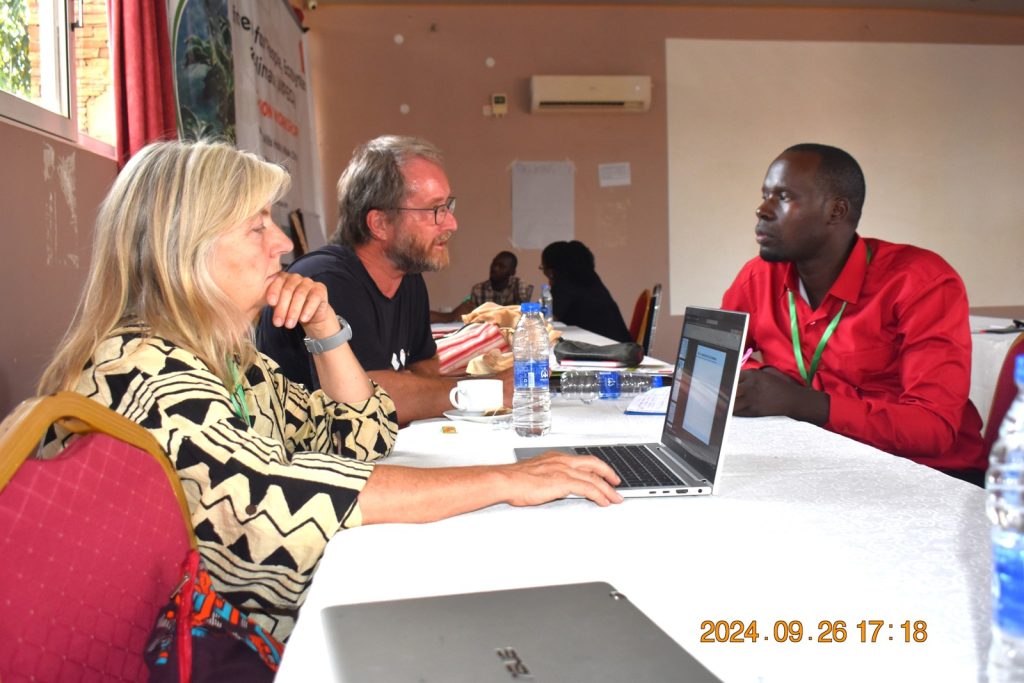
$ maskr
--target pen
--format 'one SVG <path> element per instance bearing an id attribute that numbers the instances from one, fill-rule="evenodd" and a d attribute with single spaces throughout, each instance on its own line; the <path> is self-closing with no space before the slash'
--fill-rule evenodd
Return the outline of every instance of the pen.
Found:
<path id="1" fill-rule="evenodd" d="M 753 347 L 749 347 L 744 353 L 740 361 L 741 368 L 747 361 L 751 356 L 753 352 Z"/>
<path id="2" fill-rule="evenodd" d="M 999 328 L 988 328 L 977 330 L 974 333 L 991 334 L 1014 334 L 1024 331 L 1024 321 L 1013 319 L 1011 324 L 1005 327 Z"/>

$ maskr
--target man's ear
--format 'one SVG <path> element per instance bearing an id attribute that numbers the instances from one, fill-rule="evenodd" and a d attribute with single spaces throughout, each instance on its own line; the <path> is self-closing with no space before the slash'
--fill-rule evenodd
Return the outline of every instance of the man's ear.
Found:
<path id="1" fill-rule="evenodd" d="M 850 214 L 851 205 L 848 199 L 844 197 L 834 197 L 829 200 L 828 207 L 828 215 L 830 223 L 841 223 L 846 222 Z"/>
<path id="2" fill-rule="evenodd" d="M 389 234 L 390 222 L 386 212 L 376 209 L 372 209 L 367 213 L 366 222 L 370 233 L 376 240 L 385 240 Z"/>

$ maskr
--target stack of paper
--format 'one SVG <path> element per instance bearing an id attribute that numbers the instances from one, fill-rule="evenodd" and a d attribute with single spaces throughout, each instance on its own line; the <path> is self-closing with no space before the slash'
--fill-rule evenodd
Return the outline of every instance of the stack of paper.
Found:
<path id="1" fill-rule="evenodd" d="M 662 415 L 666 413 L 670 396 L 671 386 L 664 386 L 651 389 L 636 396 L 632 400 L 625 410 L 625 414 L 646 415 Z"/>

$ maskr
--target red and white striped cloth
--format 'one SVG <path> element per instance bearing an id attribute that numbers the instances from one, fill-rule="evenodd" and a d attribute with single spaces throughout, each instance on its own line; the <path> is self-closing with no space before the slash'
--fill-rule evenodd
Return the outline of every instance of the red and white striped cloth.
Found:
<path id="1" fill-rule="evenodd" d="M 472 323 L 436 341 L 441 375 L 463 374 L 471 359 L 493 349 L 509 352 L 510 348 L 498 325 L 489 322 L 485 323 Z"/>

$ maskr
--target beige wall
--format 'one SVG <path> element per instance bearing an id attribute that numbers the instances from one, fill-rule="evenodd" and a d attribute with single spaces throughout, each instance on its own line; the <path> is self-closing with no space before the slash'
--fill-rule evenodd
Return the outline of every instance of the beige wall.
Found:
<path id="1" fill-rule="evenodd" d="M 3 208 L 4 256 L 0 302 L 0 320 L 4 320 L 4 332 L 0 336 L 0 415 L 4 415 L 17 403 L 33 394 L 38 377 L 68 325 L 80 293 L 90 259 L 92 227 L 99 204 L 116 174 L 115 162 L 40 133 L 0 120 L 0 147 L 3 151 L 3 162 L 0 166 L 0 204 Z"/>
<path id="2" fill-rule="evenodd" d="M 492 254 L 509 246 L 511 230 L 508 164 L 514 160 L 571 160 L 576 166 L 576 236 L 594 249 L 600 271 L 627 319 L 639 290 L 657 281 L 668 284 L 668 198 L 665 97 L 665 42 L 666 37 L 1024 44 L 1024 20 L 941 13 L 866 11 L 578 7 L 548 8 L 525 4 L 517 7 L 325 6 L 307 14 L 324 186 L 330 188 L 356 144 L 380 133 L 418 134 L 436 141 L 446 152 L 459 205 L 460 235 L 452 242 L 453 266 L 427 280 L 436 305 L 454 305 L 485 273 Z M 0 342 L 0 414 L 31 394 L 38 375 L 70 320 L 87 267 L 92 225 L 97 208 L 115 174 L 114 162 L 25 128 L 0 121 L 0 147 L 3 151 L 0 188 L 7 239 L 0 310 L 6 328 Z M 536 116 L 528 114 L 528 77 L 541 74 L 650 73 L 655 85 L 652 111 L 645 115 Z M 631 162 L 632 186 L 602 190 L 597 183 L 597 163 Z M 665 306 L 660 319 L 654 354 L 671 357 L 681 319 L 668 316 Z M 511 111 L 504 119 L 485 118 L 480 111 L 492 92 L 507 92 Z M 520 275 L 539 284 L 537 251 L 521 252 Z M 1008 293 L 1007 301 L 1020 302 L 1020 293 Z M 411 108 L 406 116 L 398 111 L 403 102 Z M 393 39 L 398 32 L 406 38 L 400 46 Z"/>
<path id="3" fill-rule="evenodd" d="M 575 202 L 576 236 L 594 250 L 599 270 L 628 322 L 638 291 L 658 281 L 668 286 L 668 189 L 665 78 L 665 39 L 670 37 L 793 40 L 1024 44 L 1024 19 L 907 11 L 744 9 L 498 6 L 469 8 L 457 6 L 323 6 L 307 15 L 318 131 L 327 207 L 334 205 L 330 189 L 356 144 L 381 133 L 416 134 L 434 140 L 446 153 L 453 188 L 459 199 L 459 234 L 451 243 L 452 267 L 426 277 L 434 306 L 455 305 L 474 282 L 484 278 L 492 254 L 510 246 L 511 226 L 509 164 L 515 160 L 571 160 L 576 166 Z M 654 80 L 653 109 L 644 115 L 529 115 L 528 79 L 531 74 L 607 74 L 650 74 Z M 632 167 L 632 186 L 601 189 L 597 181 L 597 164 L 628 161 Z M 677 341 L 681 319 L 662 308 L 654 355 L 670 357 Z M 480 113 L 494 91 L 509 94 L 510 112 L 502 119 L 487 118 Z M 520 275 L 539 285 L 538 251 L 520 251 Z M 764 78 L 786 78 L 766 65 Z M 772 102 L 750 101 L 750 108 L 770 107 Z M 751 177 L 752 198 L 762 178 Z M 1020 301 L 1020 293 L 1008 293 L 1007 301 Z M 401 104 L 409 105 L 409 114 L 399 113 Z M 489 56 L 496 61 L 492 69 L 484 63 Z"/>
<path id="4" fill-rule="evenodd" d="M 752 209 L 759 201 L 756 182 L 780 150 L 798 141 L 827 141 L 854 154 L 867 177 L 867 198 L 858 229 L 861 234 L 893 242 L 914 244 L 939 253 L 960 273 L 973 306 L 1004 302 L 1024 290 L 1024 269 L 1018 268 L 1020 253 L 1022 226 L 1020 191 L 1024 177 L 1024 46 L 861 42 L 713 40 L 670 39 L 667 44 L 669 186 L 670 280 L 675 314 L 687 303 L 717 304 L 734 277 L 737 265 L 755 252 Z M 788 79 L 764 79 L 759 66 L 767 61 Z M 771 102 L 771 107 L 748 107 L 750 101 Z"/>

